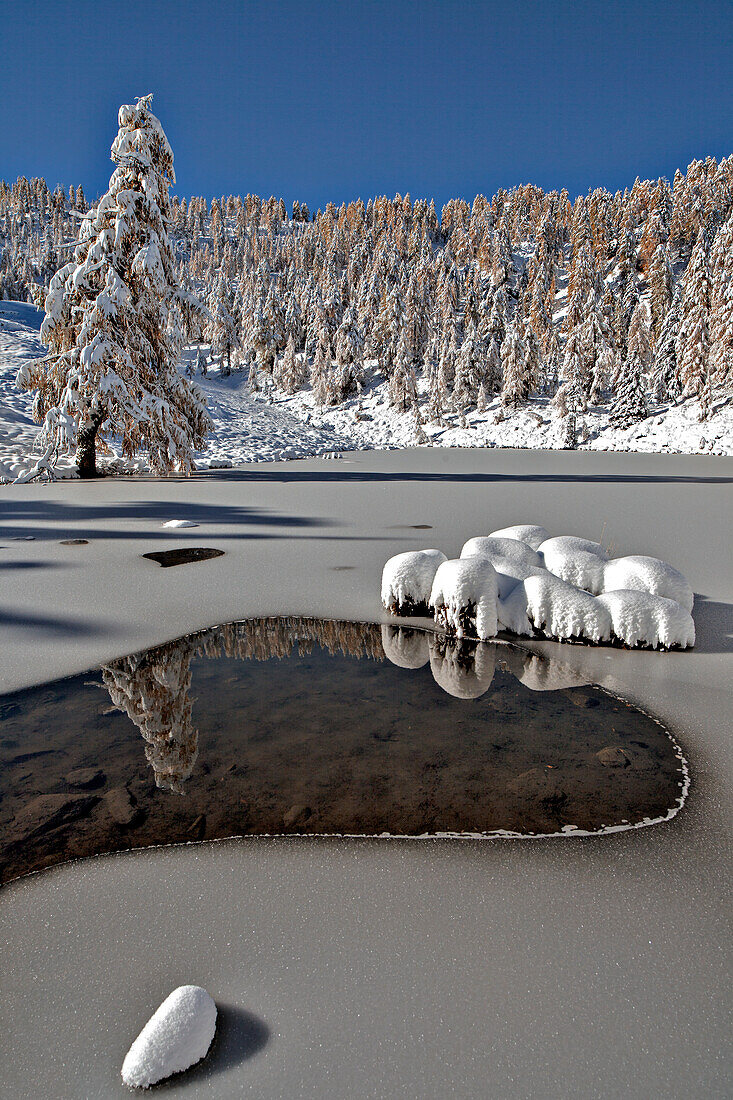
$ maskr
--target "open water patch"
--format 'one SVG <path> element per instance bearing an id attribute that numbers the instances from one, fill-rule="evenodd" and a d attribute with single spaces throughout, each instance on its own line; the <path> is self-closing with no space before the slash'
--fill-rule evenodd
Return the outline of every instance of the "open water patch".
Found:
<path id="1" fill-rule="evenodd" d="M 213 628 L 107 664 L 95 673 L 64 679 L 0 699 L 0 882 L 72 858 L 137 847 L 231 836 L 286 834 L 418 837 L 529 837 L 612 832 L 668 820 L 683 806 L 688 770 L 678 745 L 657 721 L 601 689 L 582 683 L 563 663 L 506 644 L 465 642 L 414 629 L 302 618 L 260 618 Z"/>

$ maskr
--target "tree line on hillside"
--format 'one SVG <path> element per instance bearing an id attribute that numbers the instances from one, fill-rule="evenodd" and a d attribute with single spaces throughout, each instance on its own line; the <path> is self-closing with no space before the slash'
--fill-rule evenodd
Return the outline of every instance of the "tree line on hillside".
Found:
<path id="1" fill-rule="evenodd" d="M 631 189 L 612 194 L 600 188 L 572 202 L 566 193 L 526 185 L 468 202 L 451 199 L 438 216 L 433 203 L 400 195 L 327 206 L 313 215 L 296 201 L 289 217 L 283 199 L 246 197 L 172 199 L 166 213 L 166 239 L 170 249 L 170 277 L 208 307 L 186 318 L 186 339 L 204 341 L 221 360 L 222 373 L 246 369 L 253 390 L 265 384 L 291 394 L 309 385 L 319 406 L 336 405 L 359 393 L 370 376 L 387 380 L 390 403 L 415 415 L 416 424 L 482 408 L 498 395 L 507 414 L 538 394 L 552 399 L 565 427 L 565 443 L 575 444 L 579 416 L 591 406 L 606 407 L 610 422 L 622 428 L 644 418 L 652 408 L 695 397 L 705 418 L 733 389 L 733 159 L 695 161 L 673 180 L 636 181 Z M 44 181 L 21 179 L 11 186 L 0 182 L 0 296 L 44 300 L 52 274 L 74 254 L 79 226 L 89 225 L 89 210 L 81 188 L 50 193 Z M 199 353 L 199 370 L 206 371 L 206 357 Z"/>

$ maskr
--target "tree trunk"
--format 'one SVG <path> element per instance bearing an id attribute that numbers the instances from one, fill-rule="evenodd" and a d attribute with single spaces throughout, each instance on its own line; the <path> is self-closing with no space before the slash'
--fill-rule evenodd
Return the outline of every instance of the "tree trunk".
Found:
<path id="1" fill-rule="evenodd" d="M 85 479 L 95 478 L 99 476 L 96 466 L 96 439 L 98 431 L 105 418 L 103 413 L 99 412 L 94 414 L 89 422 L 79 428 L 78 435 L 76 458 L 80 478 Z"/>

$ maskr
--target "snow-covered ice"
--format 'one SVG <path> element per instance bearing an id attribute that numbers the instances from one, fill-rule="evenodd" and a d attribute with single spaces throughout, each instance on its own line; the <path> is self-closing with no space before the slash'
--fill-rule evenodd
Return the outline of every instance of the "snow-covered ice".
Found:
<path id="1" fill-rule="evenodd" d="M 597 601 L 607 608 L 611 617 L 613 633 L 618 640 L 629 646 L 672 647 L 686 648 L 691 647 L 695 644 L 695 626 L 690 612 L 674 600 L 637 590 L 613 590 L 598 596 Z"/>
<path id="2" fill-rule="evenodd" d="M 665 562 L 653 557 L 641 555 L 631 555 L 613 559 L 605 564 L 603 574 L 603 584 L 600 590 L 607 593 L 619 590 L 634 590 L 664 597 L 677 602 L 689 613 L 693 610 L 694 594 L 687 580 L 677 569 Z"/>
<path id="3" fill-rule="evenodd" d="M 391 613 L 414 614 L 427 609 L 434 579 L 439 566 L 447 560 L 446 555 L 437 549 L 431 548 L 425 550 L 405 552 L 389 559 L 385 564 L 382 575 L 381 596 L 383 608 Z"/>
<path id="4" fill-rule="evenodd" d="M 146 1088 L 176 1073 L 184 1071 L 202 1059 L 207 1053 L 215 1034 L 217 1011 L 214 1001 L 203 988 L 193 985 L 185 985 L 177 988 L 166 998 L 146 1024 L 128 1051 L 122 1066 L 122 1080 L 131 1087 Z"/>
<path id="5" fill-rule="evenodd" d="M 599 543 L 574 536 L 560 536 L 544 541 L 537 551 L 543 555 L 544 563 L 547 569 L 560 579 L 594 594 L 601 592 L 604 586 L 604 564 L 609 556 Z"/>
<path id="6" fill-rule="evenodd" d="M 462 637 L 474 623 L 476 635 L 481 641 L 495 637 L 497 629 L 498 577 L 490 561 L 480 557 L 473 556 L 443 562 L 436 572 L 429 601 L 438 624 Z"/>

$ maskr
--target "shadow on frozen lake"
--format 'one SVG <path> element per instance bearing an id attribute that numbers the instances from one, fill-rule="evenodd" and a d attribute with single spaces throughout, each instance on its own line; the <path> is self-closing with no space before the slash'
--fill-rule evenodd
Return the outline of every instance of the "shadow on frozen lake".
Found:
<path id="1" fill-rule="evenodd" d="M 655 720 L 597 688 L 581 684 L 564 664 L 505 644 L 462 643 L 419 630 L 313 619 L 273 618 L 246 621 L 206 630 L 105 666 L 97 673 L 74 677 L 0 698 L 0 875 L 3 881 L 69 859 L 134 847 L 247 834 L 532 836 L 576 832 L 601 832 L 668 819 L 680 808 L 686 788 L 686 768 L 676 744 Z"/>

